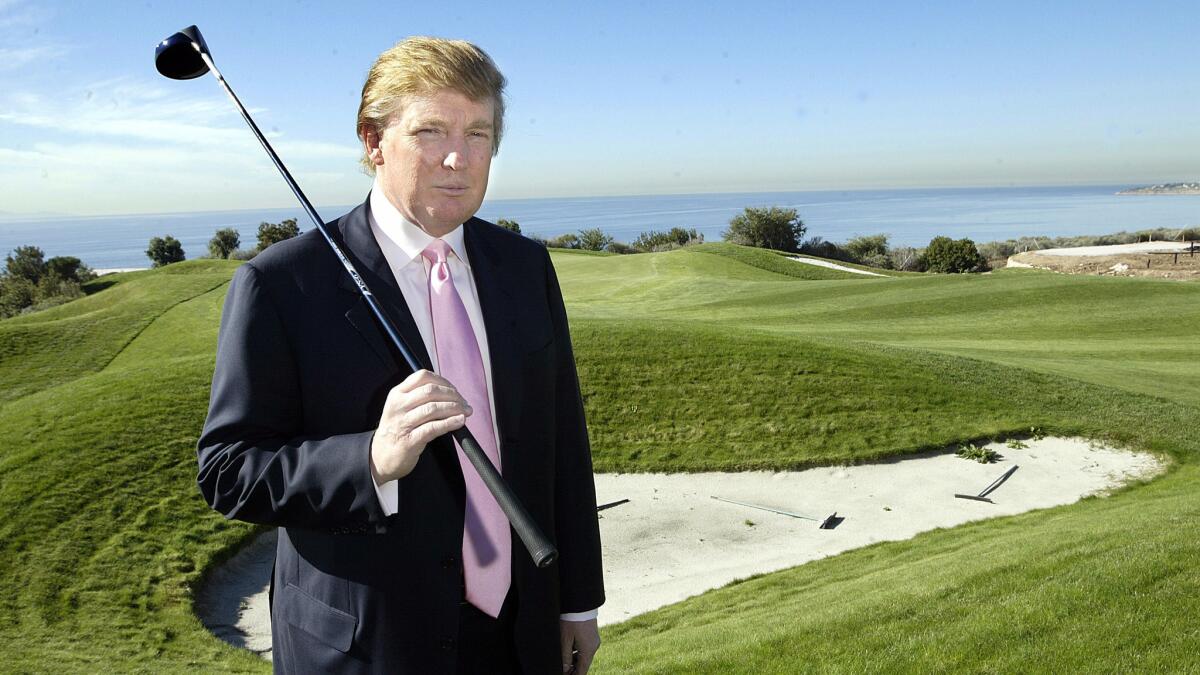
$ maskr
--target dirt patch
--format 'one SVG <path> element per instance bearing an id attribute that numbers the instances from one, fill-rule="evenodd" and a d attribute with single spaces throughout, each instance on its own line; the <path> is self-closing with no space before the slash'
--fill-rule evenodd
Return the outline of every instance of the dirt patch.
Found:
<path id="1" fill-rule="evenodd" d="M 1008 267 L 1030 267 L 1062 273 L 1189 280 L 1200 280 L 1200 253 L 1190 254 L 1186 252 L 1179 253 L 1177 259 L 1175 254 L 1125 251 L 1108 255 L 1078 255 L 1062 254 L 1068 249 L 1057 249 L 1053 251 L 1039 251 L 1016 254 L 1008 259 Z"/>

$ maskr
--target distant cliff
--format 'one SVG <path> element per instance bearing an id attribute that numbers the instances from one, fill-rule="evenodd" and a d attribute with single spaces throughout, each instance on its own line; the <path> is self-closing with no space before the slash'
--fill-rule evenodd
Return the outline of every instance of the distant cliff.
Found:
<path id="1" fill-rule="evenodd" d="M 1178 195 L 1182 194 L 1193 195 L 1200 195 L 1200 182 L 1190 182 L 1186 183 L 1174 183 L 1162 184 L 1145 187 L 1133 188 L 1117 192 L 1116 195 L 1154 195 L 1163 194 Z"/>

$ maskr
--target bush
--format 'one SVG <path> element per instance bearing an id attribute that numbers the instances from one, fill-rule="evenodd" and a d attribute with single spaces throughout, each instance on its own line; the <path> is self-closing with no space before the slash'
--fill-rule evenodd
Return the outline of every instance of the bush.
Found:
<path id="1" fill-rule="evenodd" d="M 503 228 L 518 234 L 521 234 L 521 229 L 518 223 L 512 220 L 501 218 L 496 221 L 496 225 Z"/>
<path id="2" fill-rule="evenodd" d="M 888 237 L 885 233 L 867 236 L 857 236 L 847 241 L 843 248 L 860 261 L 865 263 L 869 257 L 881 257 L 886 258 L 888 254 Z M 872 265 L 878 267 L 882 265 Z"/>
<path id="3" fill-rule="evenodd" d="M 940 236 L 934 238 L 926 249 L 922 256 L 922 264 L 925 269 L 932 272 L 951 273 L 981 272 L 987 270 L 987 262 L 978 251 L 973 241 L 966 238 L 952 241 L 949 237 Z"/>
<path id="4" fill-rule="evenodd" d="M 548 240 L 545 243 L 547 247 L 554 248 L 576 249 L 580 248 L 579 236 L 573 233 L 567 233 Z"/>
<path id="5" fill-rule="evenodd" d="M 694 228 L 686 230 L 680 227 L 673 227 L 668 232 L 654 231 L 642 232 L 632 243 L 633 248 L 648 252 L 666 250 L 703 242 L 703 235 L 699 234 Z"/>
<path id="6" fill-rule="evenodd" d="M 150 241 L 146 254 L 151 259 L 153 267 L 159 267 L 185 260 L 185 254 L 179 241 L 168 234 L 165 238 L 154 237 Z"/>
<path id="7" fill-rule="evenodd" d="M 43 251 L 35 246 L 18 246 L 11 254 L 6 257 L 6 272 L 9 276 L 22 278 L 36 285 L 46 271 L 46 264 Z"/>
<path id="8" fill-rule="evenodd" d="M 80 283 L 96 278 L 95 272 L 78 258 L 73 256 L 57 256 L 46 261 L 46 275 L 59 278 L 58 279 Z"/>
<path id="9" fill-rule="evenodd" d="M 913 247 L 904 246 L 906 247 L 897 247 L 890 250 L 889 255 L 894 269 L 905 271 L 924 271 L 921 262 L 921 257 L 922 251 Z"/>
<path id="10" fill-rule="evenodd" d="M 606 248 L 607 251 L 618 254 L 632 254 L 640 252 L 639 249 L 619 241 L 612 241 Z"/>
<path id="11" fill-rule="evenodd" d="M 295 218 L 284 219 L 281 223 L 276 224 L 265 222 L 260 223 L 257 236 L 258 246 L 258 251 L 261 252 L 271 245 L 294 237 L 299 234 L 299 229 Z"/>
<path id="12" fill-rule="evenodd" d="M 230 258 L 233 253 L 238 250 L 240 243 L 240 237 L 238 231 L 232 228 L 223 228 L 216 231 L 213 237 L 208 244 L 208 249 L 211 256 L 215 258 L 226 259 Z"/>
<path id="13" fill-rule="evenodd" d="M 8 274 L 0 275 L 0 317 L 9 317 L 20 313 L 27 308 L 33 305 L 37 298 L 37 286 L 23 276 Z"/>
<path id="14" fill-rule="evenodd" d="M 722 234 L 725 240 L 732 243 L 789 252 L 797 252 L 806 228 L 795 209 L 778 207 L 760 208 L 746 207 L 743 213 L 730 220 L 729 228 Z"/>
<path id="15" fill-rule="evenodd" d="M 800 247 L 798 252 L 812 256 L 848 262 L 858 262 L 858 260 L 848 251 L 838 246 L 836 243 L 823 240 L 821 237 L 814 236 L 805 241 Z"/>
<path id="16" fill-rule="evenodd" d="M 230 253 L 227 259 L 244 261 L 254 258 L 258 251 L 255 249 L 240 249 L 240 248 Z"/>
<path id="17" fill-rule="evenodd" d="M 598 228 L 582 229 L 579 234 L 579 248 L 584 250 L 599 251 L 603 251 L 606 247 L 614 242 L 614 239 Z"/>
<path id="18" fill-rule="evenodd" d="M 887 254 L 873 253 L 862 258 L 860 261 L 863 265 L 880 269 L 893 269 L 893 262 Z"/>
<path id="19" fill-rule="evenodd" d="M 990 242 L 979 245 L 977 247 L 981 255 L 988 260 L 996 260 L 1005 259 L 1017 253 L 1016 246 L 1016 242 L 1012 240 L 1008 240 L 1003 242 Z"/>

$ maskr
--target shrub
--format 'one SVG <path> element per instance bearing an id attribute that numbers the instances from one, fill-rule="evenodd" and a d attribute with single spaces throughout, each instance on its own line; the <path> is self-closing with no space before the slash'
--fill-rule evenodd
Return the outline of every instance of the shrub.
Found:
<path id="1" fill-rule="evenodd" d="M 576 249 L 580 248 L 579 236 L 573 233 L 568 233 L 546 240 L 546 246 L 553 248 L 557 248 Z"/>
<path id="2" fill-rule="evenodd" d="M 925 269 L 932 272 L 952 273 L 980 272 L 987 269 L 987 262 L 980 254 L 972 240 L 966 238 L 957 240 L 953 240 L 944 236 L 940 236 L 933 239 L 922 255 L 922 264 Z"/>
<path id="3" fill-rule="evenodd" d="M 778 207 L 762 208 L 746 207 L 744 212 L 730 220 L 729 228 L 723 233 L 723 238 L 731 243 L 796 253 L 806 228 L 795 209 Z"/>
<path id="4" fill-rule="evenodd" d="M 615 240 L 598 228 L 590 228 L 579 231 L 579 248 L 586 250 L 597 251 L 602 251 Z"/>
<path id="5" fill-rule="evenodd" d="M 922 251 L 913 247 L 905 246 L 891 249 L 889 253 L 894 269 L 906 271 L 924 271 L 921 262 L 921 257 Z"/>
<path id="6" fill-rule="evenodd" d="M 512 220 L 501 218 L 496 221 L 496 225 L 503 228 L 518 234 L 521 234 L 521 229 L 518 223 Z"/>
<path id="7" fill-rule="evenodd" d="M 216 231 L 213 237 L 208 244 L 208 249 L 211 256 L 215 258 L 227 259 L 237 250 L 240 244 L 240 237 L 238 231 L 232 228 L 223 228 Z"/>
<path id="8" fill-rule="evenodd" d="M 299 234 L 299 229 L 295 218 L 284 219 L 281 223 L 276 224 L 265 222 L 260 223 L 257 236 L 258 246 L 258 251 L 261 252 L 271 245 L 294 237 Z"/>
<path id="9" fill-rule="evenodd" d="M 699 234 L 694 228 L 686 230 L 680 227 L 674 227 L 667 231 L 653 231 L 643 232 L 632 242 L 632 246 L 639 250 L 648 252 L 666 250 L 703 242 L 703 235 Z"/>
<path id="10" fill-rule="evenodd" d="M 867 266 L 882 269 L 893 269 L 893 262 L 887 254 L 877 253 L 873 253 L 862 258 L 860 262 Z"/>
<path id="11" fill-rule="evenodd" d="M 988 260 L 996 260 L 1005 259 L 1017 253 L 1015 240 L 1008 240 L 1003 242 L 990 242 L 979 245 L 977 247 L 981 255 Z"/>
<path id="12" fill-rule="evenodd" d="M 865 262 L 871 256 L 887 258 L 888 254 L 888 237 L 885 233 L 866 236 L 857 236 L 847 241 L 843 248 L 860 261 Z M 882 265 L 873 265 L 879 267 Z"/>
<path id="13" fill-rule="evenodd" d="M 9 274 L 0 275 L 0 317 L 9 317 L 21 313 L 24 309 L 33 305 L 37 297 L 37 286 L 26 277 Z"/>
<path id="14" fill-rule="evenodd" d="M 833 242 L 826 241 L 819 237 L 814 236 L 805 241 L 803 245 L 799 247 L 799 252 L 808 255 L 824 258 L 838 260 L 848 262 L 858 262 L 856 258 L 847 251 Z"/>
<path id="15" fill-rule="evenodd" d="M 638 253 L 639 249 L 624 243 L 614 240 L 604 249 L 610 252 L 620 254 L 631 254 Z"/>
<path id="16" fill-rule="evenodd" d="M 233 251 L 229 254 L 228 259 L 245 261 L 254 258 L 258 251 L 255 249 L 240 249 L 240 248 Z"/>
<path id="17" fill-rule="evenodd" d="M 36 285 L 46 270 L 43 251 L 35 246 L 18 246 L 11 254 L 6 257 L 6 272 L 9 276 L 22 278 Z"/>
<path id="18" fill-rule="evenodd" d="M 82 283 L 96 278 L 95 272 L 78 258 L 73 256 L 56 256 L 46 261 L 46 274 L 64 280 Z"/>
<path id="19" fill-rule="evenodd" d="M 185 254 L 179 241 L 170 235 L 163 238 L 155 237 L 150 240 L 146 254 L 151 259 L 153 267 L 158 267 L 185 260 Z"/>

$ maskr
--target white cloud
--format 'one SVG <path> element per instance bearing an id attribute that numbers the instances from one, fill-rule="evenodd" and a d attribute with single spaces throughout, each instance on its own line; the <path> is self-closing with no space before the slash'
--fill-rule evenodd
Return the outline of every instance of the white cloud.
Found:
<path id="1" fill-rule="evenodd" d="M 0 141 L 9 147 L 0 147 L 0 202 L 22 210 L 36 211 L 52 200 L 55 209 L 84 213 L 255 207 L 285 201 L 290 193 L 237 111 L 221 96 L 183 98 L 156 84 L 122 78 L 96 82 L 82 88 L 86 95 L 69 98 L 17 91 L 0 98 L 0 134 L 6 126 L 20 131 L 0 138 L 25 138 L 22 143 Z M 360 199 L 363 186 L 356 170 L 359 150 L 353 145 L 271 135 L 272 144 L 298 181 L 309 175 L 318 177 L 324 202 L 344 203 Z M 331 166 L 345 167 L 344 173 L 329 170 Z"/>

